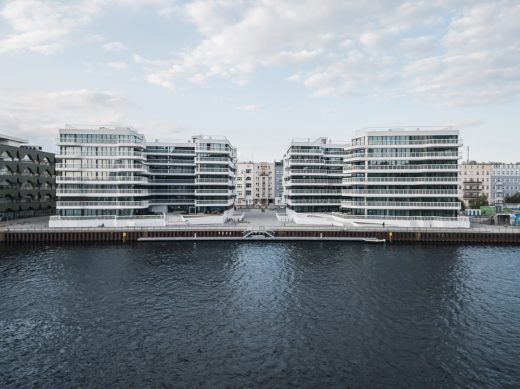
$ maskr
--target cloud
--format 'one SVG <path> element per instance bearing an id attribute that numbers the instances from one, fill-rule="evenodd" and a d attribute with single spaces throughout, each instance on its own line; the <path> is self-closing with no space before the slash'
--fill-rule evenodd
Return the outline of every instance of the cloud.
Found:
<path id="1" fill-rule="evenodd" d="M 25 49 L 44 54 L 50 54 L 60 49 L 68 40 L 71 31 L 87 21 L 88 16 L 78 14 L 73 6 L 67 5 L 67 3 L 30 0 L 19 0 L 7 2 L 0 12 L 0 16 L 12 27 L 12 33 L 0 40 L 0 53 Z"/>
<path id="2" fill-rule="evenodd" d="M 108 62 L 107 65 L 109 67 L 116 70 L 122 70 L 127 68 L 128 64 L 125 62 Z"/>
<path id="3" fill-rule="evenodd" d="M 119 42 L 109 42 L 103 45 L 103 49 L 107 51 L 112 51 L 117 52 L 121 51 L 126 50 L 126 46 L 123 43 Z"/>
<path id="4" fill-rule="evenodd" d="M 109 91 L 99 92 L 83 89 L 69 90 L 45 92 L 10 90 L 5 90 L 0 93 L 0 126 L 3 132 L 28 138 L 31 142 L 39 140 L 48 143 L 56 134 L 58 129 L 68 123 L 97 124 L 120 124 L 123 120 L 125 110 L 132 105 L 129 101 Z"/>
<path id="5" fill-rule="evenodd" d="M 201 39 L 192 47 L 177 53 L 173 58 L 145 69 L 147 79 L 150 83 L 171 89 L 187 80 L 199 84 L 207 82 L 213 78 L 226 78 L 237 84 L 251 79 L 257 71 L 276 67 L 287 71 L 287 80 L 304 85 L 314 96 L 352 95 L 381 95 L 393 98 L 406 96 L 434 101 L 449 105 L 469 105 L 510 100 L 519 94 L 520 48 L 517 38 L 520 34 L 520 4 L 512 0 L 500 0 L 493 2 L 438 0 L 415 2 L 392 0 L 381 2 L 358 2 L 306 0 L 290 3 L 267 0 L 254 2 L 222 0 L 210 1 L 191 1 L 184 6 L 184 14 L 201 35 Z"/>
<path id="6" fill-rule="evenodd" d="M 247 105 L 242 105 L 237 107 L 238 110 L 249 111 L 257 111 L 261 110 L 261 106 L 254 104 L 249 104 Z"/>
<path id="7" fill-rule="evenodd" d="M 153 6 L 159 9 L 159 14 L 164 8 L 173 6 L 174 1 L 170 0 L 80 0 L 76 1 L 26 0 L 8 0 L 0 11 L 0 16 L 10 28 L 10 32 L 4 37 L 0 39 L 0 53 L 19 51 L 30 51 L 43 54 L 52 54 L 62 49 L 73 41 L 73 36 L 80 33 L 82 28 L 105 10 L 111 7 L 123 7 L 133 9 L 138 9 L 145 6 Z"/>

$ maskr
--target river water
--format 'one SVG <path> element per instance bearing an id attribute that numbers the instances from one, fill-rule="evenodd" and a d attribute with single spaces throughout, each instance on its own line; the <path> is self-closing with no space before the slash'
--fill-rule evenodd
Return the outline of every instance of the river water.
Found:
<path id="1" fill-rule="evenodd" d="M 520 247 L 413 245 L 391 245 L 321 242 L 236 242 L 163 242 L 126 245 L 44 246 L 0 246 L 0 387 L 199 387 L 203 388 L 286 387 L 520 387 Z"/>

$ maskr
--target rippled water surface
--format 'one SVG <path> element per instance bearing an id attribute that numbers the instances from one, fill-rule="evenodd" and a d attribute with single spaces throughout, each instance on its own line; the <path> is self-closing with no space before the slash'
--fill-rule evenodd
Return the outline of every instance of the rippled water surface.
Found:
<path id="1" fill-rule="evenodd" d="M 0 387 L 33 386 L 60 387 L 255 387 L 454 387 L 520 387 L 520 247 L 427 246 L 394 246 L 314 242 L 268 243 L 199 242 L 142 244 L 124 246 L 0 247 Z"/>

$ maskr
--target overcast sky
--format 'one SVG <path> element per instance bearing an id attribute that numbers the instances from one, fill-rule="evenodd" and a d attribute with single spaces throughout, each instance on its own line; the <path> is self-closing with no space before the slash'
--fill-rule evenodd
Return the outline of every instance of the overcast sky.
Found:
<path id="1" fill-rule="evenodd" d="M 225 135 L 238 147 L 240 160 L 279 160 L 291 138 L 324 136 L 347 141 L 356 129 L 374 126 L 458 125 L 473 160 L 520 161 L 520 1 L 427 0 L 423 1 L 301 0 L 290 1 L 276 0 L 250 1 L 242 0 L 190 1 L 152 0 L 15 0 L 0 2 L 0 132 L 23 137 L 53 150 L 57 129 L 66 124 L 120 124 L 133 126 L 151 139 L 177 139 L 200 133 Z"/>

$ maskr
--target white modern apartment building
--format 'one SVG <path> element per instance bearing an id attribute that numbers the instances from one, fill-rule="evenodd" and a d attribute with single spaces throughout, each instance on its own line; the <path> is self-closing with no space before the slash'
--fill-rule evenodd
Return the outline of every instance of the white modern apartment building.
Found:
<path id="1" fill-rule="evenodd" d="M 238 198 L 236 204 L 240 206 L 253 207 L 257 206 L 264 207 L 275 202 L 275 162 L 242 162 L 238 164 L 237 187 Z"/>
<path id="2" fill-rule="evenodd" d="M 167 213 L 187 213 L 222 212 L 233 207 L 235 197 L 236 151 L 225 137 L 193 136 L 190 140 L 166 143 L 162 142 L 147 143 L 145 137 L 132 128 L 122 127 L 82 127 L 63 128 L 59 131 L 57 163 L 57 216 L 51 219 L 52 226 L 59 226 L 70 220 L 92 220 L 95 225 L 102 225 L 104 220 L 110 221 L 114 219 L 126 220 L 130 223 L 155 223 Z"/>
<path id="3" fill-rule="evenodd" d="M 498 205 L 504 204 L 505 198 L 520 192 L 520 163 L 512 164 L 496 163 L 492 164 L 491 173 L 491 203 Z"/>
<path id="4" fill-rule="evenodd" d="M 351 144 L 346 149 L 345 164 L 345 174 L 342 207 L 343 217 L 364 224 L 415 226 L 434 226 L 469 227 L 467 218 L 458 217 L 461 205 L 458 199 L 458 163 L 462 156 L 458 149 L 462 146 L 458 131 L 449 127 L 429 127 L 425 128 L 399 128 L 395 129 L 379 128 L 363 130 L 356 133 Z"/>
<path id="5" fill-rule="evenodd" d="M 200 135 L 192 137 L 192 141 L 196 146 L 195 150 L 196 154 L 195 163 L 196 163 L 195 176 L 196 189 L 195 196 L 195 206 L 197 212 L 222 212 L 233 207 L 236 200 L 236 183 L 237 149 L 233 147 L 227 138 L 223 137 L 207 136 Z"/>
<path id="6" fill-rule="evenodd" d="M 324 137 L 313 140 L 307 139 L 299 139 L 293 140 L 283 158 L 283 193 L 284 201 L 288 209 L 297 212 L 334 212 L 340 209 L 344 173 L 343 171 L 345 148 L 345 143 L 331 141 Z"/>

